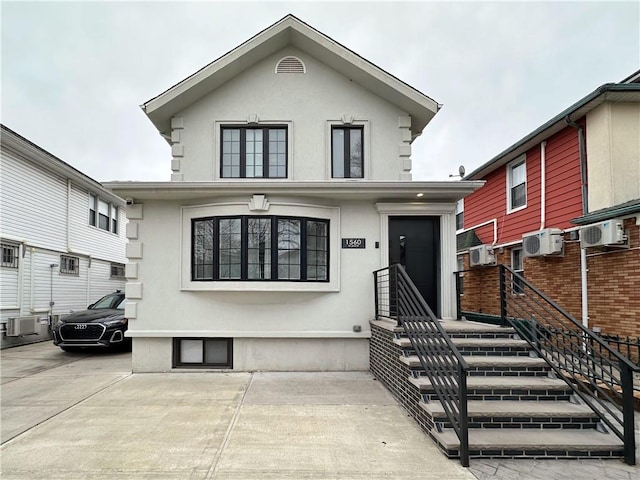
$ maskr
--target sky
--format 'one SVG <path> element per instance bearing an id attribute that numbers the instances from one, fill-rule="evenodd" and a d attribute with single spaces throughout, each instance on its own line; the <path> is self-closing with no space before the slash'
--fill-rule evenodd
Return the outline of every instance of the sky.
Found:
<path id="1" fill-rule="evenodd" d="M 463 165 L 469 173 L 604 83 L 618 82 L 640 68 L 640 2 L 428 2 L 211 2 L 14 2 L 1 1 L 1 123 L 98 181 L 169 181 L 171 151 L 139 106 L 290 13 L 442 104 L 442 108 L 413 145 L 413 180 L 445 181 Z"/>

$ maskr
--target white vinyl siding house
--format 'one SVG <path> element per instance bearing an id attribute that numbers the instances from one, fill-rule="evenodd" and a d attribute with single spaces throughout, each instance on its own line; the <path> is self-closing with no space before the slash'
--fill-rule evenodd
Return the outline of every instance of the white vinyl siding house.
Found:
<path id="1" fill-rule="evenodd" d="M 22 137 L 6 127 L 2 126 L 2 157 L 0 175 L 0 216 L 2 220 L 0 239 L 2 245 L 18 253 L 13 266 L 4 262 L 0 268 L 1 299 L 0 327 L 2 334 L 2 347 L 37 341 L 49 338 L 49 318 L 67 314 L 74 310 L 84 309 L 105 294 L 124 288 L 125 280 L 121 277 L 111 278 L 111 264 L 126 264 L 124 227 L 117 233 L 103 231 L 90 224 L 89 196 L 93 195 L 108 203 L 118 215 L 116 224 L 125 225 L 126 215 L 124 201 L 106 190 L 98 183 Z M 37 333 L 21 336 L 7 336 L 7 324 L 11 319 L 33 317 Z"/>
<path id="2" fill-rule="evenodd" d="M 429 272 L 438 313 L 444 318 L 455 316 L 455 202 L 481 185 L 477 182 L 411 182 L 411 145 L 438 110 L 439 104 L 294 17 L 289 15 L 180 83 L 141 106 L 171 147 L 171 182 L 112 182 L 104 185 L 132 203 L 128 206 L 126 314 L 133 343 L 133 370 L 137 372 L 169 371 L 190 368 L 219 368 L 235 370 L 356 370 L 369 368 L 369 322 L 374 316 L 373 271 L 388 265 L 395 238 L 390 238 L 390 223 L 398 217 L 432 222 L 437 248 L 429 251 L 438 264 Z"/>

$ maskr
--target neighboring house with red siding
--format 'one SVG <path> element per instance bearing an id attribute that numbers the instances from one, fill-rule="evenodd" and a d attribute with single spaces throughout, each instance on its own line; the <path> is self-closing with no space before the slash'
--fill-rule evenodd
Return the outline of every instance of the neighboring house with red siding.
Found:
<path id="1" fill-rule="evenodd" d="M 464 199 L 462 228 L 458 225 L 458 266 L 463 269 L 464 289 L 460 304 L 460 312 L 478 312 L 486 316 L 500 315 L 496 269 L 481 267 L 494 264 L 507 264 L 589 328 L 598 327 L 602 333 L 640 336 L 640 205 L 640 71 L 620 82 L 601 86 L 465 177 L 465 180 L 485 180 L 487 184 Z M 607 239 L 610 226 L 615 230 Z"/>

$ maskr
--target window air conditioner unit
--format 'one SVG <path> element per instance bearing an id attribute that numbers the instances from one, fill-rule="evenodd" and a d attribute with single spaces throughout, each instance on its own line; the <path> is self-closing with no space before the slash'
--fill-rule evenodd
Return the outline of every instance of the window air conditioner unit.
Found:
<path id="1" fill-rule="evenodd" d="M 582 248 L 607 245 L 612 245 L 624 243 L 626 239 L 622 220 L 616 220 L 614 219 L 586 226 L 580 228 L 580 240 Z"/>
<path id="2" fill-rule="evenodd" d="M 529 233 L 523 235 L 523 248 L 525 257 L 532 257 L 562 253 L 563 240 L 561 235 L 562 231 L 558 229 L 553 229 L 549 228 Z"/>
<path id="3" fill-rule="evenodd" d="M 38 316 L 30 316 L 26 317 L 8 318 L 6 334 L 9 337 L 14 337 L 26 335 L 35 334 L 39 331 L 40 324 Z"/>
<path id="4" fill-rule="evenodd" d="M 487 265 L 495 264 L 495 257 L 493 253 L 491 245 L 481 245 L 479 246 L 470 248 L 469 250 L 470 266 L 474 266 Z"/>

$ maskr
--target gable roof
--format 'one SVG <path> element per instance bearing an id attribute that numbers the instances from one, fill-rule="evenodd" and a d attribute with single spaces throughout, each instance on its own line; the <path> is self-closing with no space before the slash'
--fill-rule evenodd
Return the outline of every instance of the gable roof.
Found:
<path id="1" fill-rule="evenodd" d="M 69 179 L 76 184 L 109 200 L 113 203 L 121 207 L 125 206 L 124 200 L 105 188 L 102 184 L 30 141 L 4 125 L 0 123 L 0 136 L 1 150 L 13 152 L 44 170 L 51 172 L 66 179 Z"/>
<path id="2" fill-rule="evenodd" d="M 640 102 L 640 83 L 614 83 L 604 84 L 566 109 L 502 152 L 464 177 L 463 180 L 477 180 L 485 178 L 487 174 L 511 161 L 546 139 L 565 128 L 569 123 L 578 120 L 604 102 Z"/>
<path id="3" fill-rule="evenodd" d="M 160 132 L 169 134 L 171 117 L 266 57 L 290 45 L 300 49 L 408 113 L 412 118 L 412 129 L 414 136 L 419 135 L 441 106 L 432 99 L 295 17 L 289 14 L 245 42 L 157 96 L 140 106 Z"/>

